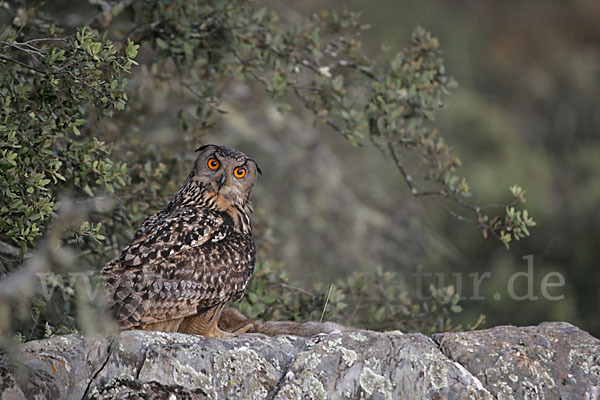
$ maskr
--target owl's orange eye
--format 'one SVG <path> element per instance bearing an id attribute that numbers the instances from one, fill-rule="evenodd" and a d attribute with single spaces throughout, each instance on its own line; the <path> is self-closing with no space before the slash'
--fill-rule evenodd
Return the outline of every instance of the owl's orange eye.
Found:
<path id="1" fill-rule="evenodd" d="M 207 163 L 208 168 L 212 170 L 217 170 L 215 169 L 219 168 L 220 163 L 219 162 L 216 158 L 210 158 Z"/>
<path id="2" fill-rule="evenodd" d="M 246 174 L 246 169 L 241 167 L 239 167 L 234 170 L 234 176 L 237 178 L 243 178 Z"/>

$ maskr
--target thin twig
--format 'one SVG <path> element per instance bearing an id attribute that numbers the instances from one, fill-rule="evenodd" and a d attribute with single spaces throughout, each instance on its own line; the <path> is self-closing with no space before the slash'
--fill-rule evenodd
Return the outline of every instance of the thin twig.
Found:
<path id="1" fill-rule="evenodd" d="M 314 296 L 314 293 L 305 289 L 291 285 L 284 283 L 278 283 L 278 285 L 284 288 L 294 290 L 310 296 Z"/>
<path id="2" fill-rule="evenodd" d="M 38 49 L 33 46 L 29 45 L 26 41 L 25 43 L 13 42 L 0 41 L 0 44 L 4 45 L 6 47 L 11 47 L 30 54 L 30 53 L 34 53 L 38 56 L 43 56 L 43 53 Z M 28 49 L 21 47 L 24 45 L 28 47 Z"/>
<path id="3" fill-rule="evenodd" d="M 193 88 L 190 84 L 181 80 L 179 81 L 182 86 L 187 89 L 195 96 L 201 99 L 204 99 L 204 96 L 203 96 Z"/>
<path id="4" fill-rule="evenodd" d="M 376 76 L 371 70 L 370 67 L 357 64 L 357 63 L 346 60 L 340 60 L 336 62 L 331 64 L 330 64 L 329 68 L 332 69 L 336 67 L 345 67 L 355 69 L 362 73 L 364 75 L 373 80 L 379 82 L 382 80 Z"/>
<path id="5" fill-rule="evenodd" d="M 440 201 L 436 201 L 437 204 L 441 207 L 453 217 L 463 222 L 471 223 L 476 222 L 477 222 L 475 219 L 469 218 L 457 213 L 451 209 L 441 202 Z"/>
<path id="6" fill-rule="evenodd" d="M 37 42 L 50 41 L 65 41 L 70 38 L 67 36 L 65 37 L 53 37 L 37 38 L 31 39 L 24 42 L 21 42 L 21 44 L 29 45 L 29 44 Z"/>
<path id="7" fill-rule="evenodd" d="M 391 142 L 388 141 L 388 147 L 396 165 L 398 169 L 403 177 L 411 192 L 415 196 L 417 196 L 419 192 L 418 188 L 414 185 L 413 181 L 412 176 L 407 173 L 402 163 L 396 153 Z"/>
<path id="8" fill-rule="evenodd" d="M 106 96 L 106 94 L 100 90 L 94 87 L 84 80 L 83 80 L 75 75 L 72 71 L 66 71 L 66 73 L 70 75 L 73 79 L 80 82 L 86 86 L 90 89 L 94 91 L 98 94 L 102 96 Z"/>
<path id="9" fill-rule="evenodd" d="M 454 195 L 449 194 L 446 190 L 432 191 L 423 191 L 414 183 L 411 175 L 407 173 L 404 167 L 391 142 L 388 142 L 388 147 L 397 167 L 404 179 L 414 197 L 433 196 L 437 196 L 451 199 L 459 205 L 476 213 L 477 217 L 476 219 L 471 219 L 457 213 L 441 203 L 438 202 L 449 214 L 461 221 L 471 223 L 476 222 L 481 228 L 488 229 L 482 221 L 481 208 L 468 203 Z M 497 235 L 493 232 L 496 237 Z"/>
<path id="10" fill-rule="evenodd" d="M 71 71 L 64 69 L 70 67 L 77 63 L 71 63 L 66 65 L 62 67 L 56 71 L 45 71 L 17 60 L 11 58 L 0 54 L 0 59 L 9 62 L 16 64 L 35 72 L 40 74 L 47 75 L 59 75 L 65 73 L 69 75 L 75 80 L 86 86 L 90 89 L 94 91 L 98 94 L 102 96 L 106 96 L 106 94 L 100 90 L 94 87 L 84 80 L 78 77 Z M 43 55 L 38 49 L 34 48 L 27 43 L 32 41 L 24 42 L 29 47 L 35 49 L 35 51 L 25 49 L 19 46 L 21 43 L 16 43 L 14 44 L 0 41 L 0 44 L 4 44 L 7 46 L 13 47 L 17 49 L 26 53 L 34 58 L 32 53 L 38 55 Z M 43 39 L 35 39 L 39 41 Z"/>
<path id="11" fill-rule="evenodd" d="M 330 296 L 334 285 L 332 284 L 331 284 L 329 289 L 327 297 L 323 309 L 319 322 L 322 322 L 326 311 Z"/>
<path id="12" fill-rule="evenodd" d="M 48 72 L 41 70 L 22 62 L 2 55 L 0 55 L 0 59 L 13 63 L 14 63 L 28 69 L 41 74 L 48 74 Z"/>

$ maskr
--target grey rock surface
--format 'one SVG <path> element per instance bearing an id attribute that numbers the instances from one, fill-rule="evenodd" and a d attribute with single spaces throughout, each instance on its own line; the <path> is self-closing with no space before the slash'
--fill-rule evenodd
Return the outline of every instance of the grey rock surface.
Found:
<path id="1" fill-rule="evenodd" d="M 486 330 L 435 335 L 433 340 L 423 335 L 392 332 L 349 331 L 318 335 L 310 338 L 287 335 L 272 337 L 259 334 L 245 334 L 226 340 L 173 333 L 125 331 L 115 338 L 70 335 L 26 343 L 18 359 L 0 358 L 0 387 L 2 399 L 334 399 L 344 398 L 369 399 L 586 399 L 597 399 L 600 394 L 600 340 L 566 323 L 546 323 L 535 327 L 502 326 Z"/>
<path id="2" fill-rule="evenodd" d="M 440 344 L 441 351 L 448 357 L 464 366 L 471 373 L 498 399 L 600 399 L 600 341 L 587 333 L 568 323 L 553 322 L 540 324 L 534 327 L 521 327 L 505 326 L 487 330 L 434 335 L 434 340 Z"/>

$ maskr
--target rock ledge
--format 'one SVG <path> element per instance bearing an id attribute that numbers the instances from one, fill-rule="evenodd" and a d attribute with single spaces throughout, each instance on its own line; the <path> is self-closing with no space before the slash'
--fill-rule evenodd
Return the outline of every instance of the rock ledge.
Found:
<path id="1" fill-rule="evenodd" d="M 0 388 L 3 399 L 129 399 L 133 398 L 154 399 L 308 399 L 341 398 L 388 399 L 406 398 L 415 399 L 558 399 L 562 398 L 597 399 L 600 395 L 600 340 L 567 323 L 544 323 L 534 327 L 501 326 L 481 331 L 439 334 L 429 338 L 420 334 L 382 333 L 366 331 L 345 331 L 306 338 L 288 335 L 272 337 L 259 334 L 245 334 L 229 339 L 216 339 L 173 333 L 126 331 L 114 339 L 70 335 L 26 343 L 19 361 L 0 360 Z"/>

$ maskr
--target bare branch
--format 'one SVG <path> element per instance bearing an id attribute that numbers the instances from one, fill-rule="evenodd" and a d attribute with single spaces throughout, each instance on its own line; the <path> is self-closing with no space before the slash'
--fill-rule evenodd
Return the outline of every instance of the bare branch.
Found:
<path id="1" fill-rule="evenodd" d="M 31 41 L 24 42 L 22 43 L 16 42 L 12 42 L 0 41 L 0 44 L 4 45 L 4 47 L 11 47 L 24 52 L 28 53 L 29 55 L 34 54 L 37 56 L 43 56 L 43 54 L 40 50 L 33 46 L 29 44 Z"/>
<path id="2" fill-rule="evenodd" d="M 28 69 L 37 73 L 43 74 L 47 74 L 48 72 L 41 70 L 22 62 L 2 55 L 0 55 L 0 59 L 16 64 Z"/>
<path id="3" fill-rule="evenodd" d="M 358 70 L 360 72 L 367 77 L 380 83 L 381 79 L 375 75 L 372 71 L 370 67 L 358 64 L 354 62 L 346 60 L 340 60 L 328 66 L 331 70 L 336 67 L 344 67 Z"/>
<path id="4" fill-rule="evenodd" d="M 459 198 L 455 195 L 451 194 L 444 190 L 434 191 L 423 191 L 414 183 L 411 175 L 407 173 L 391 142 L 388 142 L 388 147 L 396 165 L 412 193 L 414 197 L 433 196 L 437 196 L 451 199 L 464 208 L 474 211 L 476 214 L 477 218 L 475 219 L 468 218 L 452 210 L 440 202 L 437 203 L 444 208 L 449 214 L 460 221 L 472 223 L 475 222 L 482 228 L 487 228 L 482 221 L 481 208 L 470 204 Z"/>
<path id="5" fill-rule="evenodd" d="M 90 89 L 94 91 L 101 96 L 106 96 L 106 94 L 100 90 L 94 87 L 84 80 L 78 77 L 71 71 L 66 71 L 66 73 L 72 77 L 75 80 L 81 83 Z"/>
<path id="6" fill-rule="evenodd" d="M 420 192 L 413 182 L 412 176 L 407 173 L 391 142 L 388 141 L 388 147 L 396 165 L 408 186 L 414 196 L 418 196 Z"/>

